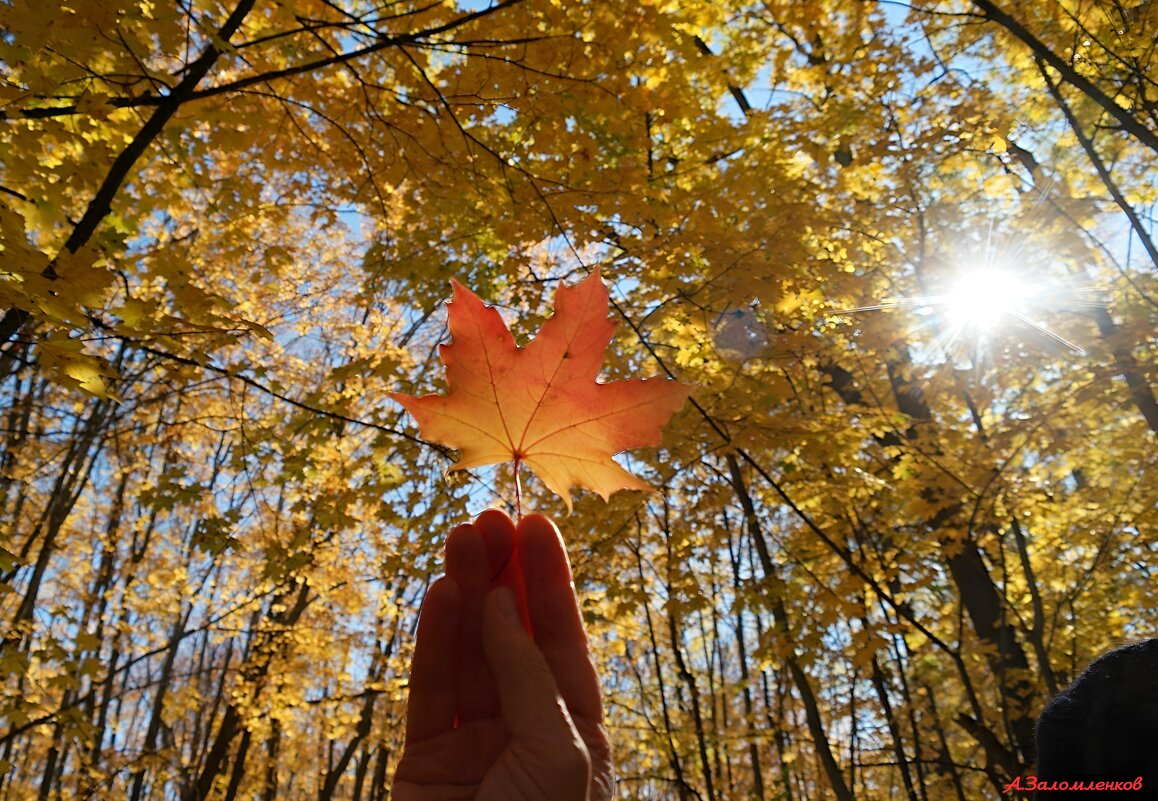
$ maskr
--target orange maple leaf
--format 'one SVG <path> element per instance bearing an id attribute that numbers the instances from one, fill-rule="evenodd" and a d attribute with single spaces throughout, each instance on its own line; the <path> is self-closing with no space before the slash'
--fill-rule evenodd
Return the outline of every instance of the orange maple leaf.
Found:
<path id="1" fill-rule="evenodd" d="M 460 458 L 449 471 L 514 461 L 517 487 L 518 465 L 525 464 L 571 508 L 570 488 L 578 486 L 598 492 L 605 500 L 618 489 L 650 489 L 649 485 L 617 464 L 610 456 L 624 450 L 661 443 L 660 429 L 683 403 L 692 387 L 659 377 L 598 383 L 596 379 L 617 322 L 607 318 L 608 292 L 597 271 L 574 287 L 561 286 L 555 297 L 555 311 L 532 341 L 520 349 L 497 310 L 484 304 L 474 293 L 454 280 L 448 317 L 452 343 L 439 346 L 447 372 L 448 394 L 416 397 L 400 393 L 390 394 L 415 417 L 425 438 L 460 450 Z"/>

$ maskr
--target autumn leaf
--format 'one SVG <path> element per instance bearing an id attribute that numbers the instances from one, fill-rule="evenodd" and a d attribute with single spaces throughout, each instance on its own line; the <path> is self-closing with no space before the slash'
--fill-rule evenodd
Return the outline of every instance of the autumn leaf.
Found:
<path id="1" fill-rule="evenodd" d="M 659 377 L 598 383 L 596 379 L 616 323 L 607 317 L 608 291 L 597 271 L 575 287 L 560 286 L 555 299 L 555 312 L 526 347 L 519 347 L 496 309 L 486 306 L 474 293 L 454 280 L 448 320 L 453 342 L 439 347 L 446 368 L 449 394 L 415 397 L 396 392 L 391 395 L 415 417 L 425 438 L 460 450 L 460 457 L 450 471 L 514 461 L 516 470 L 523 463 L 571 507 L 570 490 L 574 485 L 592 490 L 606 499 L 618 489 L 650 489 L 649 485 L 617 464 L 610 456 L 623 450 L 660 444 L 660 429 L 685 400 L 692 387 Z"/>

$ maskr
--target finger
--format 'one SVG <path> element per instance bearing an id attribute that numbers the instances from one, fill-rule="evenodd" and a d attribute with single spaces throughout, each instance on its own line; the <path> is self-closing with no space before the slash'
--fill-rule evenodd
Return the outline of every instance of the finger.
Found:
<path id="1" fill-rule="evenodd" d="M 491 576 L 490 588 L 505 587 L 511 591 L 516 601 L 525 628 L 530 632 L 531 624 L 527 609 L 520 560 L 516 557 L 517 543 L 517 534 L 515 525 L 505 513 L 499 510 L 492 509 L 483 512 L 475 521 L 475 526 L 481 533 L 488 556 Z"/>
<path id="2" fill-rule="evenodd" d="M 490 570 L 484 542 L 477 528 L 469 523 L 454 527 L 447 540 L 447 572 L 459 585 L 461 596 L 461 608 L 454 660 L 457 701 L 457 720 L 459 724 L 482 718 L 493 717 L 499 713 L 498 695 L 483 652 L 482 637 L 483 602 L 490 583 Z"/>
<path id="3" fill-rule="evenodd" d="M 501 578 L 508 573 L 514 560 L 516 529 L 514 524 L 504 512 L 496 509 L 489 509 L 480 514 L 475 520 L 474 525 L 482 537 L 488 560 L 492 588 L 499 584 Z"/>
<path id="4" fill-rule="evenodd" d="M 479 532 L 473 524 L 465 523 L 453 528 L 447 538 L 446 545 L 446 559 L 447 575 L 455 579 L 462 590 L 473 589 L 487 585 L 489 581 L 488 561 Z"/>
<path id="5" fill-rule="evenodd" d="M 598 721 L 602 720 L 602 707 L 598 677 L 588 649 L 588 644 L 572 580 L 572 575 L 561 536 L 552 521 L 540 515 L 529 515 L 522 520 L 518 529 L 518 548 L 534 639 L 550 667 L 561 694 L 572 714 Z"/>
<path id="6" fill-rule="evenodd" d="M 459 625 L 460 599 L 458 584 L 450 577 L 443 577 L 430 586 L 422 605 L 410 675 L 407 712 L 406 743 L 429 739 L 453 728 L 456 709 L 454 654 Z"/>
<path id="7" fill-rule="evenodd" d="M 487 594 L 484 622 L 486 655 L 495 676 L 501 700 L 503 718 L 511 732 L 512 746 L 521 752 L 520 757 L 525 769 L 532 772 L 541 771 L 549 776 L 553 785 L 582 788 L 584 797 L 590 774 L 590 763 L 587 751 L 560 696 L 549 666 L 534 642 L 522 627 L 512 594 L 505 588 L 498 588 Z"/>

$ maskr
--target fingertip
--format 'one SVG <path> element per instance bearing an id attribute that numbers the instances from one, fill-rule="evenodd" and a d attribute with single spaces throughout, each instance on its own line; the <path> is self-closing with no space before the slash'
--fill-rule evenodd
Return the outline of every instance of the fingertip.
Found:
<path id="1" fill-rule="evenodd" d="M 472 537 L 475 532 L 474 527 L 472 523 L 462 523 L 452 528 L 447 537 L 445 548 L 448 559 L 454 551 L 460 550 L 466 545 L 466 541 Z"/>
<path id="2" fill-rule="evenodd" d="M 447 574 L 455 579 L 462 586 L 472 586 L 486 580 L 480 575 L 480 565 L 486 565 L 485 547 L 481 535 L 476 526 L 467 522 L 454 527 L 446 539 L 446 564 Z"/>
<path id="3" fill-rule="evenodd" d="M 540 535 L 548 533 L 558 537 L 559 535 L 559 530 L 550 518 L 538 513 L 532 513 L 525 516 L 520 520 L 518 528 L 521 534 L 526 534 L 530 532 L 535 532 Z"/>
<path id="4" fill-rule="evenodd" d="M 487 557 L 492 582 L 497 581 L 511 563 L 516 546 L 516 526 L 502 510 L 490 509 L 480 514 L 476 519 L 474 524 L 482 537 Z"/>
<path id="5" fill-rule="evenodd" d="M 449 575 L 444 575 L 432 583 L 428 588 L 422 603 L 420 616 L 428 613 L 428 608 L 441 610 L 456 606 L 460 598 L 460 589 L 456 580 Z"/>
<path id="6" fill-rule="evenodd" d="M 570 584 L 572 580 L 570 564 L 560 531 L 550 519 L 540 514 L 532 514 L 524 518 L 520 523 L 518 531 L 519 551 L 523 572 L 525 576 Z"/>
<path id="7" fill-rule="evenodd" d="M 497 508 L 488 508 L 477 516 L 475 521 L 476 525 L 488 525 L 493 524 L 499 526 L 504 526 L 508 527 L 513 531 L 515 524 L 505 512 Z"/>

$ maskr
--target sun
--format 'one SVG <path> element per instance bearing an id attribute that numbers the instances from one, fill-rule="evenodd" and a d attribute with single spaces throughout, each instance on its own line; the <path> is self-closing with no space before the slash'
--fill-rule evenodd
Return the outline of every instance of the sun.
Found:
<path id="1" fill-rule="evenodd" d="M 1041 343 L 1047 337 L 1076 355 L 1085 355 L 1085 350 L 1051 328 L 1047 321 L 1049 313 L 1068 308 L 1102 308 L 1102 303 L 1082 296 L 1092 291 L 1065 281 L 1030 280 L 1004 267 L 979 265 L 961 270 L 955 280 L 940 294 L 892 297 L 871 305 L 835 310 L 829 314 L 844 315 L 899 309 L 911 309 L 924 320 L 914 330 L 935 329 L 935 346 L 955 353 L 966 346 L 977 354 L 1007 336 L 1030 337 Z"/>
<path id="2" fill-rule="evenodd" d="M 956 330 L 971 329 L 979 333 L 991 331 L 1003 322 L 1013 318 L 1022 319 L 1026 303 L 1032 293 L 1028 284 L 1009 271 L 991 268 L 971 270 L 957 281 L 943 299 L 944 315 Z"/>

